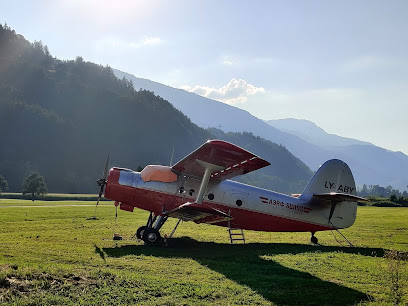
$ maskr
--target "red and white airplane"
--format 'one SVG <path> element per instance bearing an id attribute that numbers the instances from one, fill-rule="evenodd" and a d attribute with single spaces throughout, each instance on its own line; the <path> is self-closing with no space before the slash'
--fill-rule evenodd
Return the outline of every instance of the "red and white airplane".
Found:
<path id="1" fill-rule="evenodd" d="M 171 237 L 181 220 L 205 223 L 231 228 L 273 232 L 312 232 L 311 242 L 317 245 L 318 239 L 313 235 L 318 231 L 343 229 L 352 226 L 356 218 L 357 202 L 366 200 L 357 196 L 354 178 L 347 164 L 342 161 L 334 159 L 326 162 L 318 170 L 300 195 L 287 195 L 235 182 L 228 179 L 268 166 L 270 163 L 246 150 L 235 145 L 221 140 L 210 140 L 171 167 L 152 165 L 147 166 L 140 172 L 114 167 L 107 174 L 107 162 L 104 175 L 97 183 L 101 186 L 98 203 L 105 187 L 105 198 L 113 200 L 123 210 L 132 212 L 135 207 L 151 212 L 146 225 L 139 228 L 135 234 L 146 243 L 156 243 L 161 240 L 160 229 L 169 217 L 180 219 L 169 238 Z"/>

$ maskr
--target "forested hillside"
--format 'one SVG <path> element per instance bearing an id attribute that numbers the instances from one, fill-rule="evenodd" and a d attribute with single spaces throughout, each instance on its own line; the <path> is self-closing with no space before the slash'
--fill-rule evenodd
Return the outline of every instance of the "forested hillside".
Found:
<path id="1" fill-rule="evenodd" d="M 147 91 L 135 91 L 131 83 L 119 80 L 115 77 L 110 67 L 104 67 L 84 61 L 79 57 L 74 61 L 60 61 L 50 55 L 47 47 L 40 42 L 30 43 L 7 27 L 0 27 L 0 126 L 2 133 L 0 152 L 0 171 L 7 179 L 11 191 L 20 190 L 23 178 L 35 170 L 45 176 L 49 191 L 72 192 L 91 192 L 96 190 L 95 179 L 101 176 L 108 151 L 111 157 L 111 164 L 133 168 L 150 163 L 170 162 L 173 145 L 175 146 L 175 158 L 180 158 L 211 137 L 209 132 L 197 127 L 185 116 L 166 101 Z"/>
<path id="2" fill-rule="evenodd" d="M 110 164 L 134 169 L 147 164 L 169 164 L 174 146 L 174 161 L 178 160 L 214 136 L 208 131 L 198 127 L 188 118 L 163 99 L 146 90 L 135 91 L 131 82 L 116 78 L 111 68 L 84 61 L 81 57 L 68 61 L 58 60 L 50 54 L 47 47 L 40 42 L 30 43 L 8 27 L 0 25 L 0 127 L 2 134 L 0 149 L 0 175 L 4 176 L 8 182 L 10 191 L 20 191 L 23 178 L 36 170 L 44 176 L 49 192 L 83 193 L 97 192 L 95 180 L 101 177 L 107 155 L 110 154 Z M 300 171 L 293 170 L 281 179 L 287 183 L 281 185 L 280 191 L 284 192 L 305 179 L 304 164 L 300 163 Z M 278 185 L 274 179 L 260 182 L 262 186 L 272 188 Z M 228 140 L 245 147 L 238 134 Z M 273 162 L 273 154 L 261 151 L 263 157 Z M 294 157 L 287 151 L 289 158 Z"/>

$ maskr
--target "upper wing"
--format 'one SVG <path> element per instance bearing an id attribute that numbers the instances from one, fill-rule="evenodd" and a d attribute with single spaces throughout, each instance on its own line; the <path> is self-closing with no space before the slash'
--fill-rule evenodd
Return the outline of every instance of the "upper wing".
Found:
<path id="1" fill-rule="evenodd" d="M 236 176 L 248 173 L 266 166 L 270 165 L 270 163 L 266 161 L 246 150 L 233 144 L 220 140 L 210 140 L 184 158 L 173 166 L 172 168 L 175 172 L 187 174 L 187 175 L 202 178 L 205 170 L 197 161 L 198 160 L 222 167 L 222 170 L 214 170 L 211 175 L 211 180 L 222 180 L 229 179 Z"/>

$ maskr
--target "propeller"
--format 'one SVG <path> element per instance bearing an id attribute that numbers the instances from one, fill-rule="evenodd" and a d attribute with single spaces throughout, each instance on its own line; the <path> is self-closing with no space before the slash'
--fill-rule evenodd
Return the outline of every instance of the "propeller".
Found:
<path id="1" fill-rule="evenodd" d="M 108 171 L 109 155 L 108 153 L 108 155 L 105 166 L 103 177 L 97 180 L 97 183 L 99 187 L 100 185 L 100 189 L 96 205 L 94 215 L 95 216 L 91 219 L 96 219 L 96 210 L 101 199 L 102 195 L 104 191 L 104 188 L 107 182 Z"/>

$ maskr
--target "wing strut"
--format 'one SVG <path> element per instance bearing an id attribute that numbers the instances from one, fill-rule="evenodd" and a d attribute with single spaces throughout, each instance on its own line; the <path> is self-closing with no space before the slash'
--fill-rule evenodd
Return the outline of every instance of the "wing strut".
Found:
<path id="1" fill-rule="evenodd" d="M 197 159 L 196 161 L 203 167 L 205 168 L 204 176 L 203 176 L 198 194 L 195 203 L 200 204 L 202 204 L 202 201 L 211 176 L 212 171 L 216 170 L 217 171 L 224 169 L 225 168 L 217 165 L 202 161 Z"/>
<path id="2" fill-rule="evenodd" d="M 230 215 L 223 212 L 214 208 L 202 204 L 203 200 L 209 181 L 210 181 L 212 172 L 222 170 L 226 167 L 224 167 L 197 159 L 195 160 L 198 164 L 204 168 L 204 172 L 196 199 L 194 202 L 189 202 L 179 206 L 165 213 L 166 216 L 177 218 L 184 221 L 193 221 L 197 223 L 217 223 L 233 219 Z"/>

